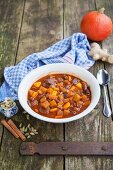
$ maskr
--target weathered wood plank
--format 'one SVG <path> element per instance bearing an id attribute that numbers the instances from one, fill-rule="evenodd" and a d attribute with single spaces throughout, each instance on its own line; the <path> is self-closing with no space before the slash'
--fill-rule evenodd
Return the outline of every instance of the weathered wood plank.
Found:
<path id="1" fill-rule="evenodd" d="M 15 57 L 18 44 L 18 40 L 20 29 L 21 23 L 22 13 L 24 2 L 24 0 L 19 0 L 15 1 L 9 0 L 1 0 L 0 3 L 0 84 L 2 83 L 3 71 L 6 66 L 13 65 L 15 61 Z M 1 140 L 3 129 L 2 125 L 0 123 L 0 142 Z M 2 116 L 0 113 L 0 118 L 1 120 Z"/>
<path id="2" fill-rule="evenodd" d="M 98 9 L 102 7 L 106 8 L 105 9 L 105 14 L 109 16 L 112 20 L 113 22 L 113 4 L 112 0 L 108 1 L 108 2 L 104 0 L 102 1 L 96 0 L 96 5 Z M 109 86 L 109 89 L 111 102 L 112 112 L 113 110 L 113 66 L 109 64 L 105 63 L 105 67 L 108 72 L 109 72 L 111 79 Z M 112 35 L 102 42 L 102 47 L 108 49 L 108 50 L 112 55 L 113 53 L 113 47 L 112 49 L 113 43 L 113 33 Z M 109 117 L 109 122 L 106 133 L 108 135 L 108 139 L 109 141 L 113 141 L 113 123 Z M 104 158 L 103 160 L 104 164 L 103 162 L 104 168 L 102 169 L 109 169 L 111 170 L 113 166 L 113 158 L 108 158 L 106 163 Z"/>
<path id="3" fill-rule="evenodd" d="M 111 0 L 107 2 L 104 0 L 105 1 L 101 1 L 97 0 L 97 6 L 98 8 L 103 6 L 105 9 L 105 14 L 109 16 L 112 20 L 113 22 L 113 4 L 112 0 Z M 110 73 L 111 81 L 110 80 L 109 90 L 111 99 L 111 103 L 112 109 L 113 111 L 113 65 L 107 64 L 106 62 L 105 66 L 106 70 Z M 102 46 L 104 48 L 108 49 L 108 50 L 112 55 L 113 53 L 113 34 L 111 35 L 107 38 L 107 39 L 103 41 Z"/>
<path id="4" fill-rule="evenodd" d="M 25 16 L 23 22 L 22 30 L 20 39 L 19 48 L 18 55 L 17 62 L 21 60 L 26 56 L 32 53 L 41 51 L 42 50 L 48 47 L 59 40 L 63 38 L 63 0 L 59 1 L 61 0 L 55 1 L 57 0 L 52 1 L 48 1 L 44 0 L 40 1 L 39 0 L 35 1 L 32 0 L 30 4 L 30 0 L 28 0 L 26 4 Z"/>
<path id="5" fill-rule="evenodd" d="M 49 1 L 41 0 L 43 1 L 37 0 L 28 0 L 26 2 L 23 21 L 21 32 L 20 40 L 17 59 L 16 62 L 17 62 L 31 53 L 37 52 L 43 49 L 48 47 L 50 45 L 63 37 L 63 7 L 63 1 L 59 0 Z M 3 169 L 4 168 L 9 169 L 19 170 L 23 169 L 24 170 L 28 169 L 49 170 L 62 170 L 63 168 L 63 157 L 36 157 L 38 156 L 28 157 L 20 156 L 19 153 L 19 148 L 21 141 L 17 140 L 5 130 L 2 147 L 2 156 L 1 160 Z M 63 139 L 63 125 L 61 124 L 53 124 L 40 121 L 32 117 L 30 117 L 30 121 L 31 125 L 35 127 L 38 131 L 39 134 L 28 141 L 40 142 L 43 141 L 62 141 Z M 25 115 L 21 115 L 21 113 L 17 115 L 16 115 L 13 120 L 15 121 L 18 126 L 21 122 L 26 125 L 30 122 L 26 119 Z M 10 149 L 8 153 L 7 151 L 9 146 L 10 146 Z"/>
<path id="6" fill-rule="evenodd" d="M 65 127 L 65 137 L 66 141 L 109 141 L 113 139 L 112 137 L 113 135 L 112 134 L 113 124 L 110 119 L 105 118 L 102 114 L 103 101 L 102 98 L 101 98 L 98 104 L 94 110 L 88 115 L 81 119 L 71 123 L 66 124 Z M 80 31 L 79 27 L 81 19 L 81 18 L 87 11 L 96 9 L 95 8 L 95 1 L 91 0 L 83 1 L 76 0 L 76 1 L 71 0 L 69 1 L 65 0 L 64 21 L 65 25 L 64 26 L 64 35 L 66 36 L 70 35 L 74 32 L 76 32 Z M 112 169 L 112 158 L 86 157 L 66 157 L 65 169 L 68 170 L 74 170 L 72 169 L 81 170 L 92 170 L 99 169 L 97 170 L 104 169 Z M 103 63 L 99 62 L 89 70 L 95 75 L 96 75 L 99 69 L 104 67 Z"/>
<path id="7" fill-rule="evenodd" d="M 0 3 L 0 81 L 3 73 L 4 67 L 12 65 L 15 61 L 15 56 L 17 47 L 18 39 L 20 28 L 20 24 L 22 16 L 23 5 L 24 0 L 19 0 L 15 1 L 9 0 L 1 0 Z"/>

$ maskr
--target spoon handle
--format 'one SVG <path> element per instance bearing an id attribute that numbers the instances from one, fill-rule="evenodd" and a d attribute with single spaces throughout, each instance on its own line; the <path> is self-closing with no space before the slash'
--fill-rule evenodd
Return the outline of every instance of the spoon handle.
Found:
<path id="1" fill-rule="evenodd" d="M 111 110 L 108 96 L 107 90 L 107 86 L 105 85 L 103 86 L 104 90 L 104 105 L 103 112 L 104 116 L 109 117 L 110 117 L 112 113 Z"/>

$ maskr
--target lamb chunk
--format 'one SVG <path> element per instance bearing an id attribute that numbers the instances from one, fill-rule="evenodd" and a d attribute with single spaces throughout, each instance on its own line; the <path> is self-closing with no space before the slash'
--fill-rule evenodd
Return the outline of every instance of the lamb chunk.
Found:
<path id="1" fill-rule="evenodd" d="M 31 102 L 28 100 L 27 102 L 30 107 L 31 107 Z"/>
<path id="2" fill-rule="evenodd" d="M 40 99 L 45 96 L 44 92 L 43 94 L 38 95 L 38 99 Z"/>
<path id="3" fill-rule="evenodd" d="M 55 85 L 57 81 L 55 78 L 50 78 L 46 80 L 48 81 L 47 82 L 51 85 Z"/>
<path id="4" fill-rule="evenodd" d="M 72 109 L 76 112 L 79 112 L 80 110 L 80 108 L 76 107 L 75 107 Z"/>
<path id="5" fill-rule="evenodd" d="M 90 90 L 88 88 L 85 92 L 85 93 L 89 98 L 90 96 Z"/>
<path id="6" fill-rule="evenodd" d="M 82 101 L 78 101 L 77 103 L 77 107 L 81 108 L 83 106 L 83 102 Z"/>
<path id="7" fill-rule="evenodd" d="M 64 80 L 65 85 L 66 84 L 70 84 L 69 80 L 65 79 L 67 80 Z"/>
<path id="8" fill-rule="evenodd" d="M 59 109 L 58 108 L 57 115 L 58 116 L 62 116 L 63 118 L 63 111 Z"/>
<path id="9" fill-rule="evenodd" d="M 70 89 L 71 85 L 72 84 L 69 84 L 65 86 L 66 89 Z"/>
<path id="10" fill-rule="evenodd" d="M 63 82 L 63 78 L 59 77 L 57 79 L 59 83 L 62 82 Z"/>
<path id="11" fill-rule="evenodd" d="M 52 85 L 54 85 L 55 87 L 56 83 L 56 79 L 54 78 L 48 78 L 43 84 L 44 87 L 48 88 Z"/>
<path id="12" fill-rule="evenodd" d="M 66 93 L 63 93 L 63 95 L 65 99 L 68 98 L 68 93 L 64 92 Z"/>
<path id="13" fill-rule="evenodd" d="M 84 91 L 86 91 L 88 87 L 88 84 L 86 82 L 82 82 L 82 86 Z"/>
<path id="14" fill-rule="evenodd" d="M 90 102 L 90 100 L 87 100 L 84 104 L 84 106 L 89 106 Z"/>
<path id="15" fill-rule="evenodd" d="M 73 102 L 73 106 L 76 107 L 77 107 L 77 103 L 72 101 Z"/>
<path id="16" fill-rule="evenodd" d="M 42 87 L 49 88 L 50 86 L 50 85 L 46 80 L 42 85 L 44 86 Z"/>
<path id="17" fill-rule="evenodd" d="M 64 74 L 63 77 L 64 80 L 68 80 L 68 76 Z"/>
<path id="18" fill-rule="evenodd" d="M 36 100 L 35 100 L 31 102 L 31 106 L 37 106 L 38 105 L 38 101 Z"/>
<path id="19" fill-rule="evenodd" d="M 70 97 L 75 95 L 75 92 L 69 91 L 68 94 L 69 98 Z"/>
<path id="20" fill-rule="evenodd" d="M 69 98 L 67 98 L 62 101 L 65 103 L 69 102 Z"/>
<path id="21" fill-rule="evenodd" d="M 49 109 L 49 107 L 46 109 L 40 106 L 39 108 L 39 112 L 43 114 L 49 114 L 50 107 Z"/>
<path id="22" fill-rule="evenodd" d="M 67 89 L 63 88 L 65 87 L 60 87 L 60 89 L 63 93 L 67 92 Z"/>
<path id="23" fill-rule="evenodd" d="M 81 81 L 77 78 L 74 78 L 72 81 L 73 84 L 75 85 Z"/>
<path id="24" fill-rule="evenodd" d="M 30 97 L 30 101 L 34 101 L 35 99 L 32 97 Z"/>

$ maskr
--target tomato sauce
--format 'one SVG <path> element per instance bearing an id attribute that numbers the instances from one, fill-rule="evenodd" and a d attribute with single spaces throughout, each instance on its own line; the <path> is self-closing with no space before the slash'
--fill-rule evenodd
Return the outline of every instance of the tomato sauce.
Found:
<path id="1" fill-rule="evenodd" d="M 39 114 L 44 116 L 46 117 L 59 119 L 62 118 L 66 118 L 77 115 L 78 114 L 85 110 L 90 104 L 91 100 L 91 93 L 90 88 L 86 82 L 72 75 L 66 74 L 51 74 L 46 76 L 45 76 L 36 81 L 31 87 L 28 92 L 28 103 L 32 110 Z"/>

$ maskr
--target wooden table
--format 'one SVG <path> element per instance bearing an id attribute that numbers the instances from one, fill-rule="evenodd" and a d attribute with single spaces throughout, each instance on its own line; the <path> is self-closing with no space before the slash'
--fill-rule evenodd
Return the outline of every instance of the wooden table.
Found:
<path id="1" fill-rule="evenodd" d="M 111 0 L 108 1 L 104 0 L 0 0 L 0 81 L 3 82 L 3 71 L 6 66 L 14 65 L 20 61 L 29 54 L 40 51 L 48 47 L 52 44 L 58 41 L 63 38 L 71 35 L 72 33 L 80 31 L 80 21 L 83 15 L 88 11 L 97 9 L 101 7 L 105 7 L 107 15 L 113 19 L 113 1 Z M 28 156 L 24 157 L 19 155 L 19 148 L 21 141 L 16 139 L 0 124 L 0 144 L 1 148 L 0 155 L 0 169 L 4 170 L 50 170 L 113 170 L 113 157 L 64 157 L 60 156 L 56 157 L 33 156 Z M 32 141 L 36 142 L 47 141 L 113 141 L 113 123 L 110 118 L 105 118 L 102 113 L 103 103 L 102 104 L 103 98 L 101 98 L 100 101 L 94 110 L 90 114 L 79 120 L 70 123 L 62 124 L 53 124 L 40 121 L 30 117 L 31 123 L 38 131 L 39 135 L 32 137 Z M 90 70 L 95 76 L 97 72 L 100 68 L 106 68 L 111 76 L 111 82 L 109 86 L 109 92 L 111 101 L 111 105 L 113 109 L 113 66 L 99 62 L 97 62 Z M 26 118 L 20 111 L 17 115 L 13 117 L 14 122 L 18 125 L 22 122 L 24 124 L 28 123 Z M 113 54 L 113 47 L 112 49 L 113 39 L 113 35 L 103 42 L 102 41 L 102 46 L 108 49 Z M 3 117 L 0 115 L 0 119 Z"/>

